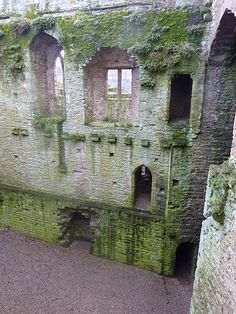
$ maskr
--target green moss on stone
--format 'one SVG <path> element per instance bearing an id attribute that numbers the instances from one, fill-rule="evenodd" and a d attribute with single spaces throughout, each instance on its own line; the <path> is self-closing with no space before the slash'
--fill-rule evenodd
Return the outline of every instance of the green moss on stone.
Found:
<path id="1" fill-rule="evenodd" d="M 187 9 L 167 9 L 165 10 L 161 10 L 154 21 L 154 24 L 144 42 L 137 42 L 131 49 L 132 52 L 138 54 L 141 62 L 144 64 L 144 68 L 149 72 L 149 76 L 155 78 L 155 73 L 162 72 L 179 65 L 183 60 L 192 61 L 200 51 L 200 44 L 204 29 L 203 24 L 193 26 L 191 23 L 191 19 L 193 12 Z M 144 86 L 153 87 L 153 81 L 149 79 L 147 82 L 141 79 L 141 84 Z"/>
<path id="2" fill-rule="evenodd" d="M 55 18 L 52 16 L 45 16 L 43 17 L 38 17 L 32 21 L 32 28 L 33 28 L 38 32 L 40 32 L 44 30 L 48 30 L 53 28 L 55 24 Z"/>
<path id="3" fill-rule="evenodd" d="M 209 182 L 210 187 L 212 191 L 211 195 L 208 201 L 208 205 L 210 209 L 210 212 L 214 220 L 221 224 L 224 224 L 224 209 L 226 204 L 228 193 L 229 186 L 228 185 L 228 179 L 226 175 L 223 172 L 214 170 L 212 169 L 211 176 Z"/>
<path id="4" fill-rule="evenodd" d="M 101 14 L 94 14 L 86 12 L 82 12 L 78 13 L 73 16 L 66 16 L 54 18 L 53 16 L 44 16 L 36 11 L 36 7 L 33 6 L 27 13 L 24 19 L 19 19 L 11 24 L 5 24 L 0 26 L 0 32 L 5 35 L 0 38 L 0 59 L 4 60 L 3 64 L 9 68 L 12 72 L 16 72 L 22 71 L 24 67 L 23 54 L 24 49 L 29 45 L 33 37 L 42 31 L 56 27 L 58 27 L 60 34 L 60 40 L 67 53 L 67 57 L 78 64 L 87 63 L 101 47 L 111 47 L 118 46 L 123 49 L 127 49 L 139 57 L 139 60 L 151 74 L 151 79 L 141 79 L 142 86 L 149 87 L 153 87 L 155 84 L 153 73 L 164 71 L 179 64 L 185 59 L 189 60 L 197 54 L 204 29 L 203 24 L 191 26 L 191 16 L 197 12 L 187 9 L 168 9 L 162 10 L 156 15 L 153 10 L 133 13 L 127 10 L 116 12 L 108 12 Z M 202 19 L 199 23 L 203 23 Z"/>
<path id="5" fill-rule="evenodd" d="M 143 75 L 141 78 L 140 82 L 140 86 L 144 87 L 145 88 L 153 89 L 156 85 L 157 81 L 157 77 L 153 77 L 149 75 L 145 74 L 147 75 Z"/>
<path id="6" fill-rule="evenodd" d="M 32 4 L 30 5 L 29 5 L 28 9 L 25 15 L 26 18 L 29 19 L 33 19 L 37 18 L 40 13 L 39 13 L 37 9 L 37 5 L 36 4 Z"/>
<path id="7" fill-rule="evenodd" d="M 104 257 L 126 263 L 139 267 L 148 269 L 160 273 L 162 268 L 161 261 L 162 263 L 162 238 L 164 230 L 162 222 L 147 215 L 140 215 L 137 213 L 132 212 L 108 211 L 102 211 L 100 214 L 100 219 L 101 223 L 100 230 L 97 230 L 97 236 L 92 246 L 92 254 Z"/>
<path id="8" fill-rule="evenodd" d="M 47 116 L 41 115 L 35 116 L 34 127 L 38 129 L 43 129 L 48 125 L 54 125 L 61 122 L 65 121 L 65 117 L 64 116 L 56 115 L 51 115 Z"/>
<path id="9" fill-rule="evenodd" d="M 33 32 L 25 34 L 26 33 L 17 34 L 13 27 L 14 23 L 12 24 L 5 24 L 0 26 L 0 32 L 4 32 L 4 37 L 0 38 L 0 59 L 1 67 L 5 69 L 9 70 L 9 72 L 15 75 L 20 72 L 24 69 L 24 57 L 23 59 L 24 50 L 30 43 L 34 35 Z"/>
<path id="10" fill-rule="evenodd" d="M 73 60 L 79 63 L 87 62 L 101 47 L 111 47 L 118 46 L 127 50 L 131 53 L 138 55 L 141 62 L 148 71 L 155 72 L 163 71 L 180 63 L 182 59 L 190 59 L 197 54 L 204 27 L 201 25 L 196 27 L 194 32 L 189 33 L 190 20 L 192 12 L 186 9 L 167 9 L 160 11 L 158 15 L 155 15 L 153 10 L 146 12 L 131 13 L 127 11 L 111 12 L 103 14 L 95 15 L 88 13 L 80 13 L 71 18 L 58 18 L 57 23 L 61 32 L 61 40 L 69 55 Z M 154 78 L 150 80 L 140 80 L 143 86 L 154 87 Z"/>
<path id="11" fill-rule="evenodd" d="M 70 140 L 74 142 L 85 141 L 86 139 L 85 134 L 77 133 L 71 134 L 73 133 L 66 133 L 66 132 L 62 134 L 62 138 L 66 140 Z"/>
<path id="12" fill-rule="evenodd" d="M 94 15 L 87 13 L 79 13 L 72 17 L 58 18 L 57 21 L 58 26 L 61 32 L 61 41 L 63 46 L 67 51 L 68 56 L 72 57 L 72 59 L 79 63 L 89 60 L 96 52 L 101 47 L 111 47 L 118 44 L 119 42 L 126 41 L 126 39 L 122 37 L 123 17 L 127 16 L 128 12 L 111 12 L 104 14 Z"/>
<path id="13" fill-rule="evenodd" d="M 29 133 L 27 129 L 21 128 L 16 128 L 18 127 L 14 128 L 13 128 L 11 133 L 16 136 L 29 136 Z"/>

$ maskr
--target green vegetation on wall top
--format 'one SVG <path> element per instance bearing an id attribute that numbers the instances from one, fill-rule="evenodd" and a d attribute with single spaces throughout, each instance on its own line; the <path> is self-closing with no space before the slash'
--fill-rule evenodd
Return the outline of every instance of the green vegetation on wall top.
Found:
<path id="1" fill-rule="evenodd" d="M 24 64 L 23 55 L 24 51 L 30 44 L 33 38 L 40 32 L 54 28 L 57 29 L 60 37 L 59 40 L 65 49 L 69 60 L 84 65 L 90 60 L 101 47 L 112 47 L 117 46 L 123 49 L 127 49 L 129 53 L 137 56 L 140 62 L 147 71 L 141 84 L 147 87 L 153 87 L 155 84 L 153 73 L 161 72 L 180 64 L 183 59 L 190 59 L 196 56 L 200 52 L 201 41 L 204 30 L 204 14 L 211 12 L 209 8 L 199 9 L 178 8 L 174 9 L 164 9 L 157 12 L 153 10 L 132 12 L 126 11 L 107 12 L 102 14 L 93 14 L 89 12 L 80 12 L 72 16 L 57 17 L 37 15 L 30 16 L 26 15 L 25 19 L 18 19 L 8 24 L 0 25 L 0 62 L 6 66 L 14 73 L 21 72 L 24 68 Z"/>
<path id="2" fill-rule="evenodd" d="M 124 49 L 128 49 L 128 53 L 136 55 L 143 66 L 151 73 L 161 72 L 180 63 L 184 59 L 190 59 L 198 54 L 200 50 L 201 39 L 204 31 L 203 15 L 206 10 L 200 11 L 185 9 L 166 9 L 156 13 L 152 10 L 148 11 L 131 13 L 127 11 L 117 12 L 95 15 L 87 13 L 80 13 L 73 17 L 59 18 L 57 22 L 62 35 L 61 40 L 63 45 L 67 51 L 69 56 L 73 57 L 78 63 L 85 63 L 95 55 L 96 51 L 103 47 L 111 47 L 118 46 Z M 146 76 L 142 85 L 148 85 Z M 153 78 L 149 81 L 154 87 L 155 83 Z"/>

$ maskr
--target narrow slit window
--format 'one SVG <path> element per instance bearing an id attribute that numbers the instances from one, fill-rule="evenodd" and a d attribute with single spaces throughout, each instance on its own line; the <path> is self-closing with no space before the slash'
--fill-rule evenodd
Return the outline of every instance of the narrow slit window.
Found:
<path id="1" fill-rule="evenodd" d="M 184 74 L 180 74 L 182 75 L 174 75 L 174 76 L 171 81 L 171 94 L 170 101 L 169 120 L 170 122 L 174 121 L 183 120 L 189 119 L 191 107 L 192 85 L 192 80 L 190 76 L 191 75 Z"/>
<path id="2" fill-rule="evenodd" d="M 63 65 L 64 51 L 62 50 L 55 60 L 54 75 L 55 94 L 55 96 L 63 96 L 64 92 L 64 74 Z"/>

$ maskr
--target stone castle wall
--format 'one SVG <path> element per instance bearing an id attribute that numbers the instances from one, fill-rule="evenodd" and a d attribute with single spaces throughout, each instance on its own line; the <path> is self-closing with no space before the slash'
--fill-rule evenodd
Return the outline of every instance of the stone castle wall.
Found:
<path id="1" fill-rule="evenodd" d="M 191 5 L 200 5 L 204 4 L 205 0 L 196 0 L 192 1 L 188 0 L 158 0 L 154 1 L 148 0 L 139 1 L 135 0 L 97 0 L 68 0 L 70 1 L 58 0 L 49 1 L 47 0 L 27 0 L 22 2 L 14 0 L 0 0 L 0 15 L 15 13 L 23 13 L 25 12 L 33 7 L 39 11 L 45 11 L 49 12 L 52 11 L 56 12 L 65 11 L 69 11 L 81 9 L 99 9 L 107 7 L 112 7 L 133 6 L 151 6 L 155 5 L 160 8 L 165 7 L 169 7 Z"/>
<path id="2" fill-rule="evenodd" d="M 231 150 L 230 159 L 232 159 L 234 162 L 236 159 L 236 119 L 235 119 L 233 131 L 233 135 L 232 146 Z"/>
<path id="3" fill-rule="evenodd" d="M 95 9 L 99 9 L 108 7 L 112 8 L 126 6 L 139 6 L 140 4 L 144 6 L 152 6 L 154 1 L 146 0 L 141 2 L 136 0 L 126 1 L 128 0 L 115 0 L 111 1 L 105 0 L 71 0 L 67 1 L 61 0 L 56 0 L 50 1 L 46 0 L 40 1 L 36 1 L 28 0 L 23 2 L 15 1 L 16 0 L 9 1 L 1 0 L 0 5 L 1 10 L 2 14 L 23 13 L 30 9 L 34 8 L 38 11 L 55 12 L 66 11 Z M 163 1 L 161 0 L 156 2 L 159 7 L 174 6 L 174 0 Z"/>
<path id="4" fill-rule="evenodd" d="M 89 12 L 54 13 L 38 15 L 37 10 L 31 8 L 20 21 L 15 17 L 2 20 L 0 27 L 2 33 L 0 43 L 1 78 L 0 120 L 2 127 L 0 131 L 1 154 L 0 165 L 1 194 L 0 209 L 0 225 L 44 240 L 69 244 L 71 212 L 77 211 L 90 218 L 91 229 L 94 227 L 92 253 L 125 262 L 169 275 L 173 274 L 177 246 L 183 242 L 191 242 L 197 245 L 202 217 L 204 190 L 209 164 L 220 163 L 228 157 L 231 145 L 226 141 L 232 129 L 235 96 L 231 93 L 234 86 L 235 70 L 229 72 L 227 67 L 220 68 L 213 65 L 206 70 L 205 59 L 196 54 L 201 47 L 203 31 L 209 28 L 209 20 L 205 18 L 205 13 L 210 14 L 210 9 L 206 7 L 188 9 L 174 8 L 159 12 L 139 7 L 138 11 L 112 10 Z M 102 47 L 119 47 L 138 62 L 138 113 L 136 117 L 129 115 L 129 121 L 91 121 L 87 109 L 91 108 L 86 97 L 86 66 Z M 171 79 L 176 74 L 183 74 L 191 77 L 193 83 L 190 118 L 186 120 L 170 123 L 169 118 Z M 51 49 L 64 47 L 65 100 L 59 113 L 50 101 L 50 90 L 47 92 L 47 70 L 50 64 Z M 151 204 L 145 212 L 135 207 L 135 170 L 142 165 L 147 166 L 152 174 Z M 160 53 L 143 51 L 147 46 L 151 49 L 159 49 Z M 50 47 L 46 54 L 42 47 Z M 203 91 L 206 85 L 208 93 Z"/>
<path id="5" fill-rule="evenodd" d="M 236 257 L 235 253 L 236 245 L 235 237 L 236 225 L 236 220 L 235 207 L 236 203 L 235 184 L 235 161 L 233 161 L 220 167 L 212 167 L 209 174 L 208 185 L 204 214 L 206 219 L 203 223 L 202 227 L 197 266 L 195 277 L 193 294 L 191 308 L 191 313 L 234 313 L 236 305 L 236 288 L 235 273 Z"/>
<path id="6" fill-rule="evenodd" d="M 229 144 L 232 140 L 232 147 L 229 160 L 220 166 L 211 166 L 209 173 L 206 194 L 204 213 L 205 220 L 203 220 L 199 249 L 191 306 L 191 313 L 199 314 L 200 313 L 234 313 L 236 306 L 236 283 L 235 279 L 236 251 L 236 241 L 235 237 L 236 225 L 236 189 L 235 185 L 236 169 L 236 155 L 235 150 L 236 140 L 235 135 L 236 129 L 235 120 L 233 130 L 228 139 Z M 221 19 L 225 9 L 235 12 L 235 1 L 216 1 L 213 6 L 219 10 L 215 12 L 215 19 L 213 25 L 215 27 L 220 24 L 221 26 L 218 34 L 226 27 L 228 36 L 230 34 L 227 28 L 227 22 L 224 26 L 224 17 Z M 229 73 L 234 71 L 232 66 L 235 62 L 230 62 Z M 235 43 L 235 36 L 231 40 L 229 48 Z M 220 47 L 221 42 L 217 40 L 221 37 L 216 37 L 217 46 Z M 235 14 L 234 19 L 231 23 L 236 23 Z M 221 63 L 217 66 L 221 66 L 223 59 L 221 55 Z M 236 85 L 236 79 L 234 82 L 234 90 Z M 219 49 L 218 52 L 225 51 Z M 232 89 L 231 94 L 235 93 Z M 232 132 L 233 134 L 233 142 L 232 139 Z"/>
<path id="7" fill-rule="evenodd" d="M 234 0 L 214 0 L 212 6 L 212 17 L 213 15 L 212 21 L 211 28 L 208 40 L 208 48 L 210 49 L 211 46 L 214 39 L 216 35 L 217 30 L 221 19 L 226 9 L 233 11 L 231 12 L 235 13 L 236 11 L 236 4 Z"/>

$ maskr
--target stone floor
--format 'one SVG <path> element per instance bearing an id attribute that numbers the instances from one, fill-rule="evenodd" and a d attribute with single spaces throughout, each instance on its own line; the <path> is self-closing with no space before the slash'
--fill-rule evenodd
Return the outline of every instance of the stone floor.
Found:
<path id="1" fill-rule="evenodd" d="M 137 197 L 135 202 L 135 206 L 137 209 L 144 210 L 148 210 L 150 206 L 150 193 L 140 193 Z"/>
<path id="2" fill-rule="evenodd" d="M 34 240 L 6 231 L 0 231 L 0 314 L 67 314 L 71 313 L 94 314 L 167 314 L 184 314 L 188 312 L 193 283 L 181 280 L 161 277 L 151 272 L 89 255 L 89 243 L 80 241 L 74 242 L 70 248 L 64 248 Z"/>

